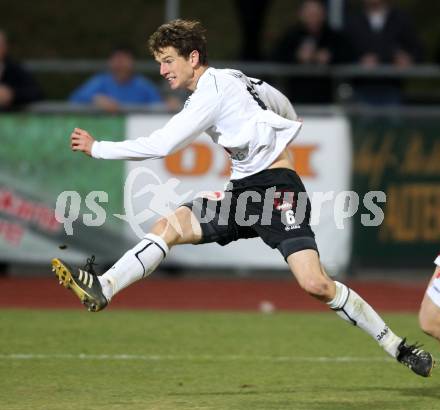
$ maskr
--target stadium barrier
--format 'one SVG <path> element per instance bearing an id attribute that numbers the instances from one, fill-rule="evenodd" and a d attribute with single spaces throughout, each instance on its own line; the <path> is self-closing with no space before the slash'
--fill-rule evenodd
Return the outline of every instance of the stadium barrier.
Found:
<path id="1" fill-rule="evenodd" d="M 352 259 L 354 266 L 387 268 L 409 268 L 427 266 L 439 251 L 440 235 L 440 131 L 439 109 L 408 109 L 401 113 L 379 110 L 368 112 L 353 112 L 350 117 L 353 145 L 353 187 L 361 196 L 366 192 L 374 189 L 386 192 L 387 200 L 384 206 L 384 222 L 375 229 L 366 229 L 361 226 L 359 219 L 355 218 Z"/>
<path id="2" fill-rule="evenodd" d="M 299 76 L 329 76 L 337 78 L 374 77 L 405 78 L 440 78 L 440 66 L 436 64 L 419 64 L 403 68 L 390 65 L 379 65 L 373 69 L 363 67 L 357 64 L 349 64 L 322 66 L 299 65 L 286 63 L 264 62 L 224 61 L 211 61 L 212 67 L 238 69 L 251 76 L 280 76 L 284 77 Z M 80 59 L 46 59 L 42 60 L 28 60 L 23 63 L 28 70 L 38 73 L 88 73 L 106 70 L 108 66 L 108 60 Z M 158 74 L 158 64 L 151 60 L 136 61 L 135 68 L 141 72 L 153 75 Z"/>
<path id="3" fill-rule="evenodd" d="M 434 64 L 419 64 L 403 68 L 390 65 L 379 65 L 373 69 L 355 64 L 349 64 L 322 66 L 318 65 L 307 65 L 269 62 L 219 61 L 214 60 L 211 65 L 218 68 L 232 68 L 240 70 L 247 75 L 268 80 L 282 90 L 285 85 L 285 81 L 291 78 L 324 78 L 329 79 L 332 85 L 332 95 L 334 103 L 348 104 L 352 107 L 354 92 L 351 85 L 353 80 L 362 79 L 383 79 L 400 80 L 402 85 L 410 85 L 402 88 L 404 99 L 416 103 L 423 101 L 440 102 L 440 95 L 437 87 L 432 87 L 440 78 L 440 65 Z M 59 75 L 66 77 L 88 73 L 94 73 L 106 70 L 109 63 L 105 60 L 81 59 L 45 59 L 43 60 L 27 60 L 24 65 L 31 71 L 39 75 Z M 135 67 L 138 72 L 146 74 L 152 79 L 159 80 L 160 76 L 157 64 L 150 59 L 137 61 Z M 162 81 L 164 92 L 168 92 L 168 86 Z"/>
<path id="4" fill-rule="evenodd" d="M 120 239 L 121 221 L 114 219 L 107 222 L 104 230 L 94 226 L 84 227 L 81 217 L 90 212 L 86 207 L 84 200 L 88 193 L 95 191 L 106 191 L 110 195 L 106 206 L 110 212 L 119 212 L 122 199 L 123 163 L 103 163 L 97 164 L 84 156 L 72 155 L 69 146 L 69 136 L 74 127 L 81 125 L 97 135 L 102 135 L 111 140 L 119 139 L 124 133 L 124 117 L 110 116 L 92 116 L 85 114 L 47 114 L 43 115 L 23 113 L 21 114 L 1 114 L 0 119 L 0 138 L 2 142 L 0 152 L 0 260 L 8 262 L 33 263 L 47 264 L 51 256 L 59 253 L 58 247 L 67 248 L 63 251 L 67 260 L 79 262 L 92 250 L 103 259 L 108 260 L 114 250 L 119 251 L 126 246 Z M 74 211 L 81 215 L 74 223 L 75 236 L 67 236 L 62 225 L 53 216 L 58 195 L 65 190 L 78 192 L 83 200 Z"/>

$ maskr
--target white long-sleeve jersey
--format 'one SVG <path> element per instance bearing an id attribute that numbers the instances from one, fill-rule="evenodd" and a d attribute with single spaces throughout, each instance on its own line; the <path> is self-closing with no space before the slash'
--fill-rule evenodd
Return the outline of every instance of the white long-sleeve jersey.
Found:
<path id="1" fill-rule="evenodd" d="M 230 154 L 232 162 L 232 179 L 239 179 L 256 173 L 269 167 L 300 130 L 301 125 L 291 104 L 283 94 L 265 82 L 247 77 L 238 70 L 208 68 L 199 79 L 196 89 L 188 99 L 182 111 L 172 117 L 164 127 L 154 132 L 149 136 L 120 142 L 96 141 L 91 148 L 93 158 L 137 160 L 161 158 L 171 154 L 187 146 L 205 131 L 214 142 L 222 146 Z"/>

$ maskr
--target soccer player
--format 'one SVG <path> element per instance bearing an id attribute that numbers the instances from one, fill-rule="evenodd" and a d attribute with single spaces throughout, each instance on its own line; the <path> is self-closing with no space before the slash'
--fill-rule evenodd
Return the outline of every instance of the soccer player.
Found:
<path id="1" fill-rule="evenodd" d="M 419 321 L 421 329 L 426 333 L 440 341 L 440 253 L 434 261 L 436 268 L 428 286 L 421 305 L 419 313 Z"/>
<path id="2" fill-rule="evenodd" d="M 172 117 L 166 125 L 149 136 L 120 142 L 97 141 L 85 130 L 75 128 L 71 135 L 71 148 L 98 159 L 140 160 L 165 157 L 188 145 L 204 131 L 230 154 L 232 164 L 231 187 L 227 189 L 223 199 L 198 198 L 177 208 L 170 216 L 158 220 L 147 235 L 132 249 L 126 252 L 106 273 L 99 277 L 94 273 L 91 259 L 83 269 L 73 269 L 59 259 L 52 260 L 52 267 L 61 283 L 75 293 L 90 311 L 98 311 L 104 308 L 118 292 L 137 281 L 151 274 L 175 245 L 216 242 L 222 246 L 239 239 L 259 237 L 269 246 L 278 249 L 304 291 L 326 304 L 344 320 L 359 327 L 376 340 L 387 353 L 422 376 L 429 376 L 433 365 L 432 356 L 393 333 L 371 306 L 353 290 L 329 277 L 321 265 L 314 235 L 309 224 L 311 207 L 303 184 L 294 169 L 286 148 L 299 132 L 302 124 L 297 119 L 293 108 L 285 96 L 265 82 L 249 78 L 239 71 L 228 69 L 216 69 L 208 66 L 205 30 L 199 22 L 178 19 L 162 25 L 149 39 L 149 48 L 160 67 L 160 73 L 168 82 L 172 89 L 185 89 L 193 91 L 182 111 Z"/>

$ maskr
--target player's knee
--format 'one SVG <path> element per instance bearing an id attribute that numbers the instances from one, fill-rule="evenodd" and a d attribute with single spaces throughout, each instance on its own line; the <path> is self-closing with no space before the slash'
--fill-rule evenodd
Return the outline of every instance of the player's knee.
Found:
<path id="1" fill-rule="evenodd" d="M 303 290 L 304 290 L 309 294 L 314 297 L 320 299 L 331 299 L 331 289 L 329 283 L 323 278 L 319 278 L 315 279 L 311 278 L 308 278 L 303 281 L 300 284 Z"/>
<path id="2" fill-rule="evenodd" d="M 165 218 L 159 218 L 154 224 L 152 228 L 152 231 L 156 234 L 162 234 L 166 231 L 167 227 L 167 219 Z"/>
<path id="3" fill-rule="evenodd" d="M 156 221 L 151 230 L 151 232 L 163 238 L 169 247 L 170 247 L 177 243 L 180 235 L 168 218 L 162 217 Z"/>

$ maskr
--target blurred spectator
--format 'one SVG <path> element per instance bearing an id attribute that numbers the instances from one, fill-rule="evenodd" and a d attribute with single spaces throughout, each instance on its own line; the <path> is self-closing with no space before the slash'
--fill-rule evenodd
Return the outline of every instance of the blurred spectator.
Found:
<path id="1" fill-rule="evenodd" d="M 81 104 L 92 104 L 108 112 L 118 112 L 123 104 L 131 104 L 135 105 L 148 104 L 161 104 L 163 101 L 158 89 L 151 81 L 140 75 L 134 73 L 134 54 L 128 47 L 118 47 L 113 50 L 108 60 L 109 72 L 99 73 L 94 76 L 72 93 L 69 99 L 70 102 Z"/>
<path id="2" fill-rule="evenodd" d="M 272 57 L 275 61 L 289 63 L 305 65 L 326 66 L 340 60 L 340 36 L 328 26 L 326 19 L 326 10 L 322 2 L 318 0 L 304 0 L 299 10 L 299 22 L 287 30 L 283 35 L 276 46 Z M 288 82 L 286 94 L 294 103 L 329 103 L 332 99 L 332 92 L 331 81 L 329 77 L 317 77 L 297 76 Z"/>
<path id="3" fill-rule="evenodd" d="M 269 5 L 272 0 L 236 0 L 235 2 L 239 19 L 239 24 L 242 35 L 242 40 L 241 49 L 239 57 L 241 60 L 254 61 L 262 60 L 261 46 L 263 42 L 262 39 L 262 35 L 264 27 L 264 23 Z"/>
<path id="4" fill-rule="evenodd" d="M 404 68 L 421 61 L 423 55 L 422 46 L 417 34 L 408 16 L 401 11 L 388 5 L 387 0 L 363 0 L 364 6 L 361 13 L 349 16 L 346 29 L 346 36 L 351 61 L 359 64 L 366 68 L 373 68 L 383 64 L 390 64 L 396 67 Z M 380 80 L 365 79 L 354 82 L 356 98 L 361 101 L 374 104 L 400 103 L 401 99 L 401 81 L 395 80 L 378 79 Z"/>
<path id="5" fill-rule="evenodd" d="M 19 64 L 10 59 L 9 55 L 7 34 L 0 29 L 0 111 L 16 109 L 25 104 L 33 102 L 42 98 L 42 93 L 38 85 L 32 76 Z"/>

